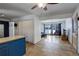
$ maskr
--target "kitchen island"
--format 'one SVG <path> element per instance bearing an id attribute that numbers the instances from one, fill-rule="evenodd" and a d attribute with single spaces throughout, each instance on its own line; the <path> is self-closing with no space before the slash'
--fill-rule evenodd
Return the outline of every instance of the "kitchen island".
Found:
<path id="1" fill-rule="evenodd" d="M 26 52 L 26 46 L 25 37 L 23 36 L 11 36 L 13 37 L 8 37 L 0 38 L 0 56 L 21 56 L 25 54 Z"/>

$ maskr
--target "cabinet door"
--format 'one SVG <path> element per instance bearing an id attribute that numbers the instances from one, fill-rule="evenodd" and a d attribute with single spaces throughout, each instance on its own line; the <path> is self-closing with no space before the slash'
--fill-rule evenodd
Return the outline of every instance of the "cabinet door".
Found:
<path id="1" fill-rule="evenodd" d="M 8 54 L 8 45 L 6 44 L 1 44 L 0 47 L 0 56 L 8 56 L 9 52 Z"/>
<path id="2" fill-rule="evenodd" d="M 25 46 L 25 39 L 23 38 L 21 39 L 19 39 L 15 41 L 9 43 L 9 55 L 12 56 L 19 56 L 24 54 L 25 52 L 26 47 Z"/>

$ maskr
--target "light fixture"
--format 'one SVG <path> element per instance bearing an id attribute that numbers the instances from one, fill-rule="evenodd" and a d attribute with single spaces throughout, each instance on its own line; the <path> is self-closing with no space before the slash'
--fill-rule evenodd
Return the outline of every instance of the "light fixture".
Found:
<path id="1" fill-rule="evenodd" d="M 46 3 L 38 3 L 38 7 L 40 8 L 44 8 L 46 5 Z"/>

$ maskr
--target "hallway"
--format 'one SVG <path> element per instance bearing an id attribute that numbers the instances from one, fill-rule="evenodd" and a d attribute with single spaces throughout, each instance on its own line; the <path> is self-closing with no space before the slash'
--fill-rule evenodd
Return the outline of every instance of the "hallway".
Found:
<path id="1" fill-rule="evenodd" d="M 77 54 L 73 47 L 66 41 L 62 41 L 60 36 L 52 36 L 48 35 L 48 36 L 44 38 L 43 37 L 41 41 L 34 45 L 35 44 L 28 43 L 27 46 L 27 50 L 26 55 L 29 56 L 77 56 Z"/>

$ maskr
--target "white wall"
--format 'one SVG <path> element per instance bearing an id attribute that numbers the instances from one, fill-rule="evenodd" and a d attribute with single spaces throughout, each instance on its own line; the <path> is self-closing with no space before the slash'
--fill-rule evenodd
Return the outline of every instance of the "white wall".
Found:
<path id="1" fill-rule="evenodd" d="M 20 35 L 25 36 L 26 37 L 26 41 L 28 41 L 32 43 L 33 43 L 34 37 L 33 39 L 33 35 L 34 31 L 33 33 L 34 30 L 33 25 L 33 21 L 31 20 L 27 20 L 25 21 L 21 21 L 17 22 L 18 26 L 17 30 L 19 31 L 17 32 L 19 36 Z"/>
<path id="2" fill-rule="evenodd" d="M 78 32 L 77 30 L 78 38 L 77 35 L 74 35 L 75 34 L 77 33 L 73 33 L 73 38 L 74 37 L 77 39 L 73 39 L 73 44 L 75 44 L 76 48 L 76 50 L 79 54 L 79 20 L 78 23 Z M 78 7 L 73 14 L 72 19 L 73 17 L 74 22 L 76 19 L 76 15 L 78 12 L 78 18 L 79 16 L 79 5 Z"/>
<path id="3" fill-rule="evenodd" d="M 65 24 L 66 34 L 68 37 L 70 43 L 72 44 L 72 18 L 69 18 L 65 19 Z"/>
<path id="4" fill-rule="evenodd" d="M 76 29 L 78 25 L 75 26 L 74 24 L 73 26 L 76 30 L 77 31 L 73 32 L 73 37 L 72 35 L 73 38 L 72 39 L 73 43 L 72 44 L 76 51 L 79 53 L 78 49 L 79 51 L 79 46 L 78 43 L 79 45 L 78 38 L 78 34 L 77 36 L 78 32 L 77 30 L 79 29 Z M 75 25 L 76 23 L 75 22 L 77 19 L 76 18 L 76 14 L 79 13 L 78 9 L 79 11 L 79 8 L 77 8 L 74 12 L 72 18 L 74 21 Z"/>
<path id="5" fill-rule="evenodd" d="M 14 36 L 15 34 L 14 22 L 9 22 L 9 36 Z"/>
<path id="6" fill-rule="evenodd" d="M 65 21 L 64 19 L 61 23 L 61 35 L 63 35 L 63 29 L 65 29 Z"/>
<path id="7" fill-rule="evenodd" d="M 34 22 L 34 43 L 36 43 L 40 41 L 41 39 L 41 26 L 39 18 L 35 17 Z"/>
<path id="8" fill-rule="evenodd" d="M 79 19 L 78 22 L 78 34 L 77 45 L 77 50 L 79 54 Z M 75 15 L 78 11 L 78 18 L 79 16 L 79 6 L 75 11 L 73 15 L 73 18 L 75 18 Z"/>
<path id="9" fill-rule="evenodd" d="M 41 40 L 41 31 L 40 30 L 42 29 L 40 28 L 40 21 L 39 18 L 37 16 L 32 16 L 31 14 L 30 16 L 26 16 L 26 17 L 24 17 L 24 18 L 22 17 L 18 19 L 17 18 L 15 22 L 18 23 L 18 28 L 16 28 L 16 33 L 17 35 L 24 35 L 26 38 L 27 41 L 31 42 L 31 43 L 34 43 L 34 44 L 38 42 Z M 22 18 L 23 18 L 23 19 Z M 18 33 L 18 34 L 17 33 Z"/>

